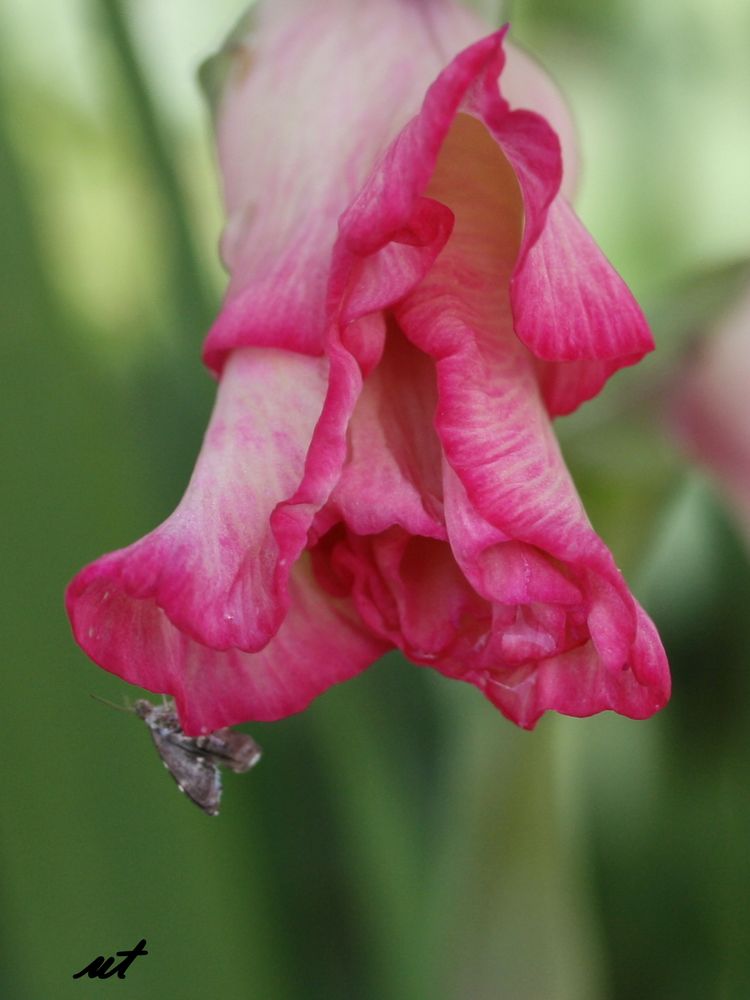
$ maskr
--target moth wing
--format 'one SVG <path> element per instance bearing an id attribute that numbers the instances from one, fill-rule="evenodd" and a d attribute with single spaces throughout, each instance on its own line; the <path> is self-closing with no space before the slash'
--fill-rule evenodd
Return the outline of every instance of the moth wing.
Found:
<path id="1" fill-rule="evenodd" d="M 221 780 L 218 768 L 208 756 L 202 756 L 184 747 L 174 733 L 151 729 L 152 738 L 164 766 L 183 792 L 208 815 L 218 815 L 221 796 Z"/>
<path id="2" fill-rule="evenodd" d="M 194 743 L 204 752 L 218 763 L 237 773 L 242 773 L 248 771 L 259 761 L 262 754 L 260 746 L 247 734 L 235 731 L 228 727 L 216 731 L 203 737 L 198 737 Z"/>

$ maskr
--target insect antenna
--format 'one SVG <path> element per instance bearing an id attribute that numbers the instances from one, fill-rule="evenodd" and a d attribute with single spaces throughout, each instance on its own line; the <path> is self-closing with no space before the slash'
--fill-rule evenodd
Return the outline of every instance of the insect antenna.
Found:
<path id="1" fill-rule="evenodd" d="M 119 705 L 107 699 L 92 693 L 90 693 L 90 697 L 114 709 L 134 714 L 135 711 L 133 707 L 129 705 L 123 706 L 124 705 Z"/>

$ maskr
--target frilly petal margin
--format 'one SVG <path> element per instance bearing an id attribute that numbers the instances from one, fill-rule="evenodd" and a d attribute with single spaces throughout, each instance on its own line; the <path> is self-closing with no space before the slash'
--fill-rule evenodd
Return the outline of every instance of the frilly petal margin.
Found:
<path id="1" fill-rule="evenodd" d="M 554 416 L 570 413 L 583 402 L 597 395 L 611 375 L 621 368 L 638 363 L 654 346 L 652 335 L 641 310 L 630 291 L 562 196 L 557 196 L 549 207 L 541 234 L 533 244 L 522 250 L 511 283 L 511 299 L 516 333 L 539 360 L 540 382 L 548 412 Z"/>
<path id="2" fill-rule="evenodd" d="M 562 163 L 559 140 L 545 120 L 531 111 L 511 110 L 498 89 L 504 66 L 503 42 L 507 28 L 478 42 L 460 54 L 441 74 L 428 92 L 421 113 L 402 130 L 340 222 L 339 257 L 343 246 L 360 255 L 384 253 L 389 243 L 398 244 L 398 233 L 409 229 L 413 220 L 424 216 L 425 193 L 443 144 L 458 114 L 463 113 L 481 120 L 513 168 L 523 199 L 523 236 L 510 280 L 514 332 L 539 360 L 544 397 L 551 415 L 570 412 L 597 393 L 616 370 L 635 363 L 654 346 L 647 323 L 631 294 L 561 195 Z"/>
<path id="3" fill-rule="evenodd" d="M 559 655 L 527 664 L 509 672 L 485 672 L 475 677 L 463 678 L 477 685 L 505 716 L 524 729 L 531 730 L 546 711 L 552 710 L 570 716 L 581 718 L 609 710 L 633 719 L 647 719 L 664 707 L 670 692 L 668 674 L 663 684 L 649 686 L 642 684 L 633 672 L 628 671 L 615 675 L 603 669 L 593 643 L 588 642 Z M 634 659 L 649 666 L 648 672 L 657 676 L 662 670 L 663 650 L 654 626 L 641 608 L 637 606 L 637 632 L 633 650 Z"/>
<path id="4" fill-rule="evenodd" d="M 295 492 L 302 476 L 306 454 L 325 396 L 328 364 L 324 358 L 312 358 L 270 348 L 246 348 L 233 352 L 225 368 L 214 410 L 190 484 L 174 513 L 158 528 L 126 549 L 107 554 L 80 572 L 69 587 L 68 608 L 75 617 L 79 601 L 91 599 L 90 586 L 95 583 L 98 592 L 117 592 L 135 602 L 153 603 L 173 626 L 196 643 L 222 650 L 234 647 L 251 652 L 263 647 L 280 626 L 287 606 L 286 581 L 293 562 L 283 532 L 272 533 L 269 520 L 275 505 Z M 82 647 L 92 655 L 87 630 L 77 632 Z M 148 669 L 138 683 L 151 688 Z"/>
<path id="5" fill-rule="evenodd" d="M 137 599 L 108 577 L 105 567 L 96 564 L 70 584 L 66 603 L 77 641 L 95 662 L 129 682 L 175 698 L 182 726 L 187 735 L 197 735 L 246 721 L 274 721 L 305 709 L 309 702 L 332 685 L 347 680 L 366 668 L 386 651 L 387 646 L 364 629 L 348 601 L 337 600 L 324 593 L 313 580 L 307 556 L 296 564 L 290 579 L 290 604 L 287 616 L 277 633 L 260 652 L 248 653 L 233 649 L 221 651 L 202 644 L 174 626 L 152 598 Z"/>

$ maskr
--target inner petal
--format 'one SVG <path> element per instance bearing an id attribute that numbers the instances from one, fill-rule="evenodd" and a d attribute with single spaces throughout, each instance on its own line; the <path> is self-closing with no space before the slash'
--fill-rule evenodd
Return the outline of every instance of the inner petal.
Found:
<path id="1" fill-rule="evenodd" d="M 472 589 L 458 567 L 447 544 L 435 539 L 410 535 L 398 526 L 374 536 L 359 536 L 340 523 L 325 535 L 312 550 L 314 572 L 319 584 L 331 594 L 340 597 L 350 595 L 362 619 L 375 634 L 398 647 L 414 662 L 434 664 L 440 667 L 450 662 L 455 670 L 471 660 L 471 650 L 482 644 L 482 637 L 491 626 L 491 608 Z"/>
<path id="2" fill-rule="evenodd" d="M 341 476 L 321 521 L 342 519 L 352 531 L 360 535 L 375 535 L 397 524 L 409 533 L 438 538 L 445 538 L 441 471 L 442 461 L 441 447 L 434 427 L 437 398 L 434 365 L 430 359 L 407 340 L 391 317 L 381 360 L 365 381 L 348 429 L 348 454 Z"/>

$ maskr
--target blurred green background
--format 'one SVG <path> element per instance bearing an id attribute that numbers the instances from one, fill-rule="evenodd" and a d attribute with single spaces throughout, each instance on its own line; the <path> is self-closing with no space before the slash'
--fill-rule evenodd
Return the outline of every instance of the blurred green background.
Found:
<path id="1" fill-rule="evenodd" d="M 675 700 L 660 717 L 643 724 L 608 716 L 585 721 L 546 717 L 532 736 L 515 730 L 474 691 L 392 658 L 283 723 L 250 727 L 267 754 L 252 776 L 227 776 L 223 816 L 210 821 L 174 791 L 141 725 L 90 700 L 90 691 L 121 703 L 126 686 L 91 665 L 72 643 L 62 607 L 64 583 L 83 563 L 144 533 L 170 512 L 188 477 L 211 404 L 214 384 L 198 363 L 201 338 L 218 306 L 223 283 L 215 252 L 221 220 L 208 117 L 194 77 L 197 63 L 217 47 L 244 7 L 244 0 L 6 0 L 0 11 L 0 312 L 3 334 L 2 433 L 4 558 L 3 806 L 0 863 L 0 996 L 14 1000 L 65 1000 L 96 990 L 141 998 L 218 996 L 223 1000 L 465 1000 L 576 1000 L 750 997 L 750 670 L 750 572 L 745 552 L 707 482 L 681 458 L 660 425 L 665 397 L 687 343 L 731 297 L 750 247 L 750 5 L 744 0 L 607 0 L 517 0 L 510 11 L 515 39 L 539 55 L 570 98 L 580 130 L 584 164 L 579 211 L 648 310 L 661 350 L 558 429 L 591 517 L 662 630 L 673 665 Z M 144 936 L 149 951 L 117 985 L 70 978 L 95 956 L 133 947 Z"/>

